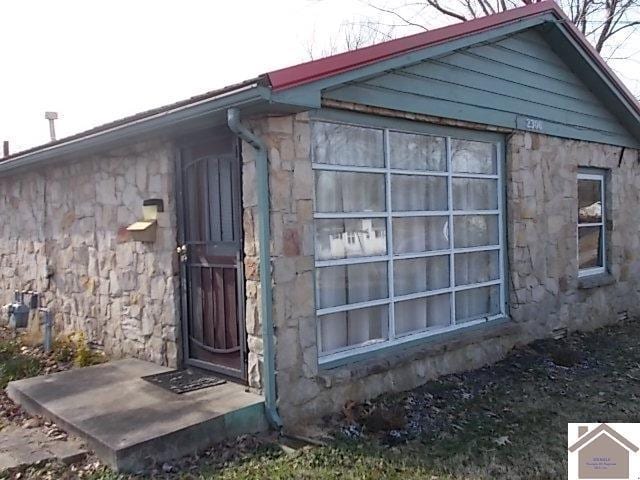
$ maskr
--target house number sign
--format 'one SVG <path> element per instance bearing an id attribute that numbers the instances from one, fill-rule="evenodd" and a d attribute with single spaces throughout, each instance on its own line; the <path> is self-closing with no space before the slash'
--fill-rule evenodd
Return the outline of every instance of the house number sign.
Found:
<path id="1" fill-rule="evenodd" d="M 534 118 L 518 116 L 517 119 L 517 127 L 520 129 L 533 131 L 540 132 L 544 132 L 544 123 L 542 120 Z"/>

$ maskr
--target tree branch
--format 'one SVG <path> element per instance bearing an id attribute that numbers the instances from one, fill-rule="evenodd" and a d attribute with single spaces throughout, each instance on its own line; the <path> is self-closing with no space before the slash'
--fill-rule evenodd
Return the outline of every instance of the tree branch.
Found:
<path id="1" fill-rule="evenodd" d="M 466 17 L 453 11 L 443 7 L 440 5 L 438 0 L 426 0 L 426 2 L 438 11 L 443 14 L 457 19 L 461 21 L 466 21 L 467 19 Z"/>
<path id="2" fill-rule="evenodd" d="M 397 0 L 397 5 L 385 4 L 385 0 L 359 0 L 364 4 L 372 8 L 379 14 L 394 19 L 385 25 L 401 25 L 428 31 L 431 19 L 444 16 L 457 21 L 462 21 L 507 10 L 522 5 L 537 3 L 544 0 Z M 629 19 L 630 13 L 640 11 L 640 0 L 556 0 L 567 13 L 570 19 L 582 34 L 589 38 L 598 52 L 612 49 L 611 38 L 621 32 L 625 33 L 640 27 L 640 19 L 635 15 Z M 620 37 L 620 41 L 624 43 L 632 42 L 635 36 L 627 40 L 625 35 Z"/>
<path id="3" fill-rule="evenodd" d="M 371 3 L 368 3 L 369 6 L 379 12 L 391 15 L 397 18 L 407 25 L 417 27 L 422 29 L 426 31 L 428 28 L 421 24 L 413 22 L 400 14 L 395 10 L 392 10 L 375 5 Z M 463 21 L 467 19 L 463 19 Z"/>
<path id="4" fill-rule="evenodd" d="M 633 21 L 628 23 L 627 23 L 620 27 L 616 29 L 611 31 L 608 38 L 610 38 L 617 33 L 627 28 L 640 26 L 640 21 Z"/>
<path id="5" fill-rule="evenodd" d="M 606 0 L 607 8 L 607 16 L 603 24 L 602 29 L 596 43 L 595 48 L 600 53 L 606 40 L 609 36 L 610 31 L 618 3 L 617 0 Z"/>

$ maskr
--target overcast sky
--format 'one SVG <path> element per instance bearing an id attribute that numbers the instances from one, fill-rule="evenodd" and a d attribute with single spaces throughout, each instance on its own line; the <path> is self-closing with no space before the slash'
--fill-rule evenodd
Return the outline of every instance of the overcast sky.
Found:
<path id="1" fill-rule="evenodd" d="M 0 0 L 0 140 L 9 140 L 13 152 L 48 141 L 48 125 L 44 117 L 45 110 L 59 111 L 60 117 L 56 124 L 59 138 L 117 118 L 175 101 L 308 59 L 308 47 L 311 42 L 320 50 L 327 39 L 337 34 L 340 24 L 372 13 L 360 0 L 108 0 Z M 614 66 L 632 90 L 638 94 L 639 64 L 629 61 Z"/>

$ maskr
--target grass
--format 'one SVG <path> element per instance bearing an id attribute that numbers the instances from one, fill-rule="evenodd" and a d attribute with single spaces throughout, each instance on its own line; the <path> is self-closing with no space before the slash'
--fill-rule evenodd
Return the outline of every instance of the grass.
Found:
<path id="1" fill-rule="evenodd" d="M 23 378 L 34 376 L 40 373 L 41 369 L 41 362 L 36 358 L 21 353 L 19 343 L 13 340 L 2 340 L 0 343 L 0 388 L 5 388 L 10 381 L 17 380 Z"/>
<path id="2" fill-rule="evenodd" d="M 274 449 L 270 454 L 257 453 L 216 471 L 203 472 L 194 478 L 211 479 L 258 479 L 266 477 L 276 479 L 441 479 L 445 480 L 496 479 L 553 479 L 566 477 L 567 422 L 640 422 L 640 335 L 636 321 L 575 336 L 563 341 L 542 341 L 517 351 L 496 365 L 473 372 L 448 376 L 407 393 L 382 397 L 375 403 L 393 406 L 404 405 L 413 420 L 417 419 L 422 425 L 419 434 L 393 446 L 384 434 L 367 435 L 357 440 L 339 440 L 333 446 L 310 448 L 290 456 Z"/>
<path id="3" fill-rule="evenodd" d="M 364 408 L 377 412 L 386 408 L 403 409 L 410 424 L 399 438 L 387 431 L 369 432 L 360 425 L 351 425 L 349 429 L 336 417 L 330 424 L 337 440 L 325 447 L 307 446 L 293 451 L 272 443 L 237 451 L 229 460 L 222 460 L 221 453 L 233 445 L 211 449 L 210 455 L 178 464 L 182 470 L 165 476 L 172 479 L 227 480 L 265 479 L 308 479 L 365 480 L 372 479 L 483 480 L 493 479 L 528 480 L 566 478 L 567 422 L 640 422 L 640 323 L 631 321 L 559 341 L 547 340 L 516 350 L 501 363 L 472 372 L 447 376 L 410 392 L 383 396 Z M 104 468 L 82 477 L 94 480 L 126 480 L 132 478 L 149 478 L 118 475 Z M 64 478 L 65 467 L 61 467 L 52 478 Z M 356 429 L 361 435 L 346 435 Z M 166 478 L 160 472 L 155 478 Z"/>

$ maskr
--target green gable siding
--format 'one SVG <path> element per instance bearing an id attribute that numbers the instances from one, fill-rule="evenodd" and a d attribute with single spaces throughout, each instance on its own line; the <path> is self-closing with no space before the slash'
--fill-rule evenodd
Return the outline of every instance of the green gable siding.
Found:
<path id="1" fill-rule="evenodd" d="M 323 92 L 323 98 L 359 103 L 373 106 L 512 128 L 527 128 L 527 119 L 541 120 L 534 124 L 534 128 L 551 135 L 635 147 L 639 143 L 620 123 L 617 119 L 554 52 L 546 41 L 535 31 L 529 30 L 491 42 L 456 51 L 447 55 L 395 70 L 364 80 L 355 81 Z"/>

